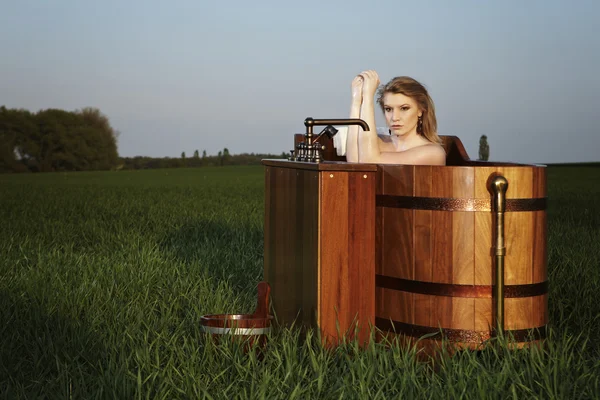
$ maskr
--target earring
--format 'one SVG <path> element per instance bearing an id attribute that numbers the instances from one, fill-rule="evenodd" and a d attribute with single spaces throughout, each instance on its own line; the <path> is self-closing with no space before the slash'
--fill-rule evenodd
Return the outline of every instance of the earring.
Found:
<path id="1" fill-rule="evenodd" d="M 423 134 L 423 121 L 422 116 L 419 116 L 418 118 L 417 133 L 419 134 Z"/>
<path id="2" fill-rule="evenodd" d="M 388 130 L 389 135 L 393 134 L 391 133 L 391 129 L 388 129 Z"/>

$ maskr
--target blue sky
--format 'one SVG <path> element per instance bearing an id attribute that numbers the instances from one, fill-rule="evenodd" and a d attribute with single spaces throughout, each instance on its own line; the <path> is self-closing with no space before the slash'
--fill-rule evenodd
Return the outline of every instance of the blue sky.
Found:
<path id="1" fill-rule="evenodd" d="M 534 163 L 600 161 L 600 131 L 596 116 L 600 109 L 600 33 L 600 2 L 594 1 L 400 1 L 319 1 L 287 2 L 277 1 L 150 1 L 0 0 L 0 105 L 34 111 L 49 108 L 72 110 L 90 106 L 99 108 L 120 132 L 119 155 L 179 156 L 183 150 L 190 156 L 196 149 L 213 154 L 227 146 L 231 153 L 252 152 L 280 153 L 291 148 L 294 133 L 304 132 L 304 118 L 348 118 L 351 79 L 363 69 L 376 69 L 383 82 L 401 74 L 415 77 L 428 87 L 436 105 L 440 134 L 460 136 L 471 158 L 477 158 L 479 136 L 486 133 L 490 146 L 490 160 Z M 378 127 L 386 124 L 378 110 Z"/>

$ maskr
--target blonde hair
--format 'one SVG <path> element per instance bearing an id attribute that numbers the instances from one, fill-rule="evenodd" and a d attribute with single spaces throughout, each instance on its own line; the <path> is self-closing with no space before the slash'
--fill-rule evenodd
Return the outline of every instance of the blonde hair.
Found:
<path id="1" fill-rule="evenodd" d="M 394 78 L 384 85 L 380 86 L 378 93 L 378 97 L 377 101 L 384 112 L 384 106 L 383 101 L 385 94 L 389 93 L 396 94 L 402 94 L 415 100 L 422 113 L 422 122 L 417 127 L 417 133 L 423 136 L 431 142 L 441 144 L 441 140 L 437 133 L 437 122 L 435 112 L 435 107 L 433 101 L 429 95 L 427 89 L 420 83 L 411 77 L 403 76 Z"/>

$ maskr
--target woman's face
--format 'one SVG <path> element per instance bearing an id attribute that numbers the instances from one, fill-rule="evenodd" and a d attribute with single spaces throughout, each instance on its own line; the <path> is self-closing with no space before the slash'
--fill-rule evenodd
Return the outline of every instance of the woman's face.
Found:
<path id="1" fill-rule="evenodd" d="M 392 134 L 400 136 L 406 135 L 414 131 L 416 133 L 418 118 L 422 113 L 414 99 L 401 94 L 391 93 L 385 93 L 383 100 L 383 108 L 386 120 Z"/>

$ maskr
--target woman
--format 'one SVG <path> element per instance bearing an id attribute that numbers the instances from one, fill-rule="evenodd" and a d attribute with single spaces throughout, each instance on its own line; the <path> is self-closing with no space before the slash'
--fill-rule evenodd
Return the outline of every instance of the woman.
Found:
<path id="1" fill-rule="evenodd" d="M 390 135 L 377 135 L 375 127 L 374 97 L 380 82 L 377 73 L 371 69 L 356 76 L 352 83 L 352 101 L 350 118 L 362 118 L 369 126 L 371 131 L 363 131 L 361 127 L 351 126 L 348 131 L 346 147 L 346 157 L 349 162 L 388 164 L 435 165 L 445 165 L 446 155 L 437 132 L 434 104 L 423 85 L 410 77 L 396 77 L 379 89 L 377 101 L 385 115 Z"/>

